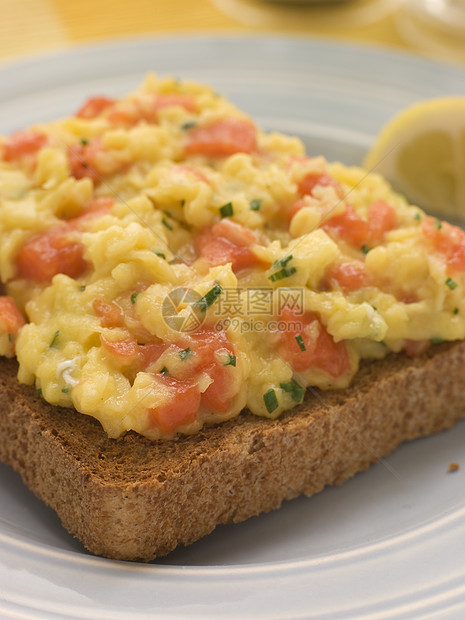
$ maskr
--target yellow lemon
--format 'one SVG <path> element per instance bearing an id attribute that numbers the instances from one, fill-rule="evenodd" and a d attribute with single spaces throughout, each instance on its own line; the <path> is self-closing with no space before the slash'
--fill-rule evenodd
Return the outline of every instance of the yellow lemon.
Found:
<path id="1" fill-rule="evenodd" d="M 384 126 L 366 157 L 364 163 L 365 168 L 378 172 L 391 182 L 394 188 L 407 196 L 409 200 L 434 214 L 458 220 L 465 220 L 465 95 L 427 100 L 413 105 L 400 112 Z"/>

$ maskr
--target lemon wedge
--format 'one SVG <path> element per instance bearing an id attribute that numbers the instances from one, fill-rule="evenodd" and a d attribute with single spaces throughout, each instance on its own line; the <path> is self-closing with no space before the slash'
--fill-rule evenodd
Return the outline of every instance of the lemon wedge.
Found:
<path id="1" fill-rule="evenodd" d="M 364 161 L 364 168 L 381 173 L 398 192 L 405 194 L 409 201 L 437 215 L 457 220 L 465 221 L 465 96 L 452 96 L 452 97 L 432 99 L 420 102 L 401 111 L 383 127 Z"/>

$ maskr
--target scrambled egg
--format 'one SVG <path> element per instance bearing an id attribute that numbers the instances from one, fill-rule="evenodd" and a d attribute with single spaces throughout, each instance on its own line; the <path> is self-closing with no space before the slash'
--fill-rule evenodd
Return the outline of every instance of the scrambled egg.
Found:
<path id="1" fill-rule="evenodd" d="M 96 97 L 86 102 L 74 116 L 0 139 L 0 275 L 4 289 L 0 302 L 0 354 L 18 357 L 20 382 L 35 384 L 45 400 L 97 418 L 111 438 L 132 429 L 150 438 L 168 438 L 237 416 L 245 407 L 256 415 L 274 418 L 302 401 L 307 385 L 328 390 L 348 386 L 362 359 L 378 359 L 404 349 L 412 356 L 435 342 L 465 338 L 465 234 L 458 228 L 429 217 L 395 193 L 379 175 L 306 155 L 298 138 L 264 132 L 226 100 L 203 85 L 149 76 L 139 90 L 120 100 Z"/>

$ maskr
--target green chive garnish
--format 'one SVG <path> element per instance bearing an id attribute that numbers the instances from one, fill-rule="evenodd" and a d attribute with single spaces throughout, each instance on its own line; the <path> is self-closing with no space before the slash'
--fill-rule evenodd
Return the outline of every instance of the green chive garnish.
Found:
<path id="1" fill-rule="evenodd" d="M 229 217 L 233 215 L 233 206 L 231 202 L 230 202 L 220 207 L 219 211 L 222 218 Z"/>
<path id="2" fill-rule="evenodd" d="M 438 338 L 431 338 L 430 341 L 431 344 L 439 344 L 445 341 L 444 340 L 443 338 L 436 337 Z"/>
<path id="3" fill-rule="evenodd" d="M 305 351 L 306 349 L 306 348 L 302 335 L 299 334 L 295 336 L 295 339 L 301 351 Z"/>
<path id="4" fill-rule="evenodd" d="M 61 392 L 66 394 L 67 393 L 69 392 L 69 388 L 66 387 L 62 389 Z"/>
<path id="5" fill-rule="evenodd" d="M 165 260 L 166 260 L 166 255 L 164 253 L 157 251 L 154 250 L 154 253 L 161 258 Z"/>
<path id="6" fill-rule="evenodd" d="M 290 394 L 293 400 L 297 402 L 301 401 L 303 397 L 305 392 L 305 388 L 301 386 L 294 380 L 288 382 L 283 382 L 279 384 L 282 390 Z"/>
<path id="7" fill-rule="evenodd" d="M 136 293 L 131 294 L 130 299 L 132 304 L 135 304 L 137 296 L 141 293 L 138 292 L 134 292 Z"/>
<path id="8" fill-rule="evenodd" d="M 450 290 L 454 290 L 459 285 L 450 277 L 449 276 L 445 282 L 445 283 L 449 288 Z"/>
<path id="9" fill-rule="evenodd" d="M 38 388 L 37 391 L 38 396 L 42 396 L 42 389 L 40 388 Z"/>
<path id="10" fill-rule="evenodd" d="M 436 219 L 434 223 L 434 227 L 438 230 L 440 230 L 442 227 L 442 222 L 438 219 Z"/>
<path id="11" fill-rule="evenodd" d="M 170 223 L 165 219 L 167 218 L 162 218 L 162 220 L 161 221 L 164 226 L 170 230 L 173 230 L 171 223 Z"/>
<path id="12" fill-rule="evenodd" d="M 181 129 L 183 130 L 187 130 L 192 128 L 196 126 L 198 122 L 194 121 L 188 121 L 181 125 Z"/>
<path id="13" fill-rule="evenodd" d="M 361 248 L 362 253 L 366 255 L 370 250 L 371 248 L 369 246 L 365 245 L 364 244 Z"/>
<path id="14" fill-rule="evenodd" d="M 221 293 L 223 289 L 220 285 L 217 284 L 193 305 L 197 306 L 203 313 L 214 303 Z"/>
<path id="15" fill-rule="evenodd" d="M 230 365 L 234 367 L 236 367 L 236 356 L 231 354 L 229 354 L 229 361 L 223 366 L 228 366 Z"/>
<path id="16" fill-rule="evenodd" d="M 184 361 L 193 355 L 194 352 L 188 346 L 187 348 L 179 352 L 179 356 L 182 361 Z"/>
<path id="17" fill-rule="evenodd" d="M 81 141 L 81 145 L 85 146 L 89 144 L 89 143 L 88 139 L 84 138 L 81 138 L 80 143 Z"/>
<path id="18" fill-rule="evenodd" d="M 274 389 L 269 389 L 263 396 L 266 408 L 269 414 L 270 413 L 271 413 L 278 408 L 279 405 L 277 397 Z"/>
<path id="19" fill-rule="evenodd" d="M 165 373 L 169 374 L 169 372 L 166 366 L 164 366 L 159 372 L 159 374 L 163 374 Z"/>
<path id="20" fill-rule="evenodd" d="M 292 260 L 293 256 L 292 254 L 289 255 L 281 259 L 274 261 L 273 265 L 276 267 L 286 267 L 287 264 Z"/>
<path id="21" fill-rule="evenodd" d="M 59 330 L 57 330 L 54 335 L 50 344 L 49 347 L 50 348 L 54 347 L 56 343 L 59 336 Z"/>
<path id="22" fill-rule="evenodd" d="M 294 267 L 290 267 L 288 268 L 286 267 L 270 275 L 268 278 L 269 279 L 273 282 L 292 276 L 298 270 Z"/>
<path id="23" fill-rule="evenodd" d="M 459 313 L 459 308 L 457 307 L 455 307 L 453 311 L 453 314 L 456 315 Z"/>
<path id="24" fill-rule="evenodd" d="M 252 199 L 249 204 L 250 208 L 250 210 L 257 211 L 260 209 L 261 204 L 262 200 L 260 199 Z"/>
<path id="25" fill-rule="evenodd" d="M 413 217 L 414 217 L 415 220 L 420 221 L 422 218 L 422 214 L 420 212 L 416 212 Z"/>

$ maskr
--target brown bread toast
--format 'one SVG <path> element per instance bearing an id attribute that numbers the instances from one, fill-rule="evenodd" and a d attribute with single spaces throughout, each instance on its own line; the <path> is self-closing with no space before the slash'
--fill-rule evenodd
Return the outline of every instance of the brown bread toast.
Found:
<path id="1" fill-rule="evenodd" d="M 309 392 L 303 404 L 274 421 L 247 414 L 218 426 L 206 428 L 196 435 L 172 441 L 150 441 L 131 432 L 117 440 L 108 439 L 98 423 L 93 418 L 45 403 L 32 388 L 19 384 L 16 379 L 17 363 L 10 360 L 0 359 L 0 391 L 2 398 L 0 417 L 0 459 L 18 471 L 29 488 L 57 512 L 65 528 L 77 536 L 90 552 L 110 558 L 147 561 L 166 554 L 179 545 L 187 545 L 210 533 L 217 524 L 242 521 L 254 515 L 279 507 L 282 501 L 303 494 L 309 496 L 332 484 L 339 484 L 391 452 L 402 442 L 447 429 L 465 415 L 465 383 L 462 375 L 465 362 L 465 342 L 437 344 L 420 356 L 411 358 L 401 354 L 363 365 L 349 389 L 329 392 Z"/>

